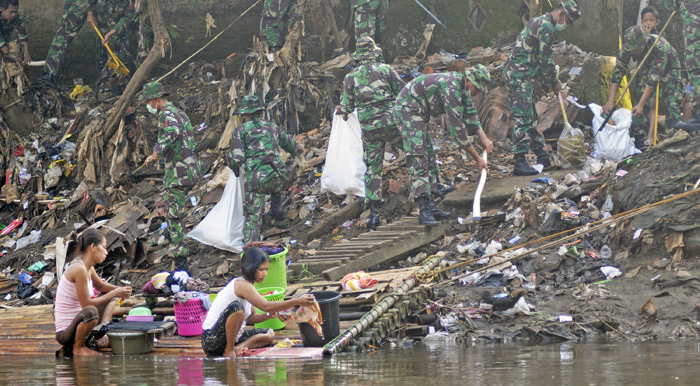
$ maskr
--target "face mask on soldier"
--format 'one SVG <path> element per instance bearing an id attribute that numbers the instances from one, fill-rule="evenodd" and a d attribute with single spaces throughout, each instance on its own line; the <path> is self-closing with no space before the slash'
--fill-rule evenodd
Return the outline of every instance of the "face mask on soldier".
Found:
<path id="1" fill-rule="evenodd" d="M 554 27 L 555 29 L 555 31 L 563 31 L 566 29 L 568 25 L 566 21 L 566 17 L 565 14 L 560 15 L 563 16 L 564 20 L 561 24 L 557 21 L 557 22 Z"/>
<path id="2" fill-rule="evenodd" d="M 157 114 L 158 112 L 156 108 L 154 107 L 149 103 L 147 103 L 146 106 L 149 113 L 153 114 Z"/>

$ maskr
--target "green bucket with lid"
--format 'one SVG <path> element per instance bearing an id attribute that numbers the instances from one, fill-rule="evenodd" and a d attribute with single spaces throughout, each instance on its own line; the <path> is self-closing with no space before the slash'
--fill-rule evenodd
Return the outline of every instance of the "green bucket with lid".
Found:
<path id="1" fill-rule="evenodd" d="M 254 287 L 257 289 L 272 287 L 277 287 L 286 290 L 287 288 L 287 280 L 286 273 L 287 275 L 286 256 L 289 250 L 285 247 L 283 251 L 273 255 L 270 255 L 270 265 L 265 279 L 260 283 L 254 283 Z"/>

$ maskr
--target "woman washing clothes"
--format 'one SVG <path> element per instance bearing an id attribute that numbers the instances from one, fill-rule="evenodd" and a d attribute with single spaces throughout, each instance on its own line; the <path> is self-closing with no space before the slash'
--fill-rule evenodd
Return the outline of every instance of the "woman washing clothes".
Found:
<path id="1" fill-rule="evenodd" d="M 244 252 L 241 262 L 242 277 L 235 278 L 220 291 L 214 301 L 203 324 L 202 347 L 206 355 L 227 356 L 238 356 L 245 355 L 249 349 L 262 347 L 272 344 L 275 332 L 271 329 L 254 328 L 245 330 L 246 323 L 255 324 L 277 317 L 278 312 L 297 306 L 311 306 L 315 301 L 314 296 L 310 294 L 284 301 L 272 302 L 265 299 L 262 295 L 258 293 L 253 283 L 261 283 L 266 277 L 270 262 L 269 257 L 265 251 L 259 248 L 249 248 Z M 265 312 L 265 314 L 255 313 L 254 306 Z"/>
<path id="2" fill-rule="evenodd" d="M 106 323 L 110 321 L 115 304 L 114 299 L 121 298 L 128 298 L 132 292 L 131 287 L 118 287 L 102 280 L 95 271 L 95 266 L 105 261 L 108 253 L 106 238 L 100 230 L 91 228 L 83 232 L 75 241 L 77 258 L 73 260 L 68 268 L 64 273 L 57 288 L 54 313 L 55 317 L 56 339 L 63 347 L 64 356 L 76 355 L 80 356 L 101 355 L 86 346 L 86 341 L 90 333 L 98 323 Z M 98 349 L 109 347 L 109 337 L 105 336 L 95 343 Z M 94 290 L 102 294 L 93 298 Z"/>

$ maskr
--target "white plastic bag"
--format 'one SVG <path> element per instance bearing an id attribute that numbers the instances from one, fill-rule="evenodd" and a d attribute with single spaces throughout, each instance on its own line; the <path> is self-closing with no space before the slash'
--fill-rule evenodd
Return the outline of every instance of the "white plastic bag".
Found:
<path id="1" fill-rule="evenodd" d="M 595 139 L 595 143 L 594 148 L 597 159 L 607 159 L 616 162 L 631 155 L 640 153 L 640 151 L 634 147 L 634 144 L 629 134 L 629 129 L 632 123 L 632 114 L 630 110 L 624 109 L 619 109 L 613 112 L 610 120 L 602 130 L 599 130 L 605 118 L 602 115 L 602 107 L 593 103 L 588 105 L 594 114 L 592 125 L 593 132 Z"/>
<path id="2" fill-rule="evenodd" d="M 192 231 L 188 232 L 187 236 L 200 242 L 217 248 L 237 253 L 242 252 L 244 219 L 243 204 L 244 193 L 243 186 L 243 179 L 235 176 L 233 172 L 228 168 L 228 180 L 221 199 Z"/>
<path id="3" fill-rule="evenodd" d="M 329 191 L 335 194 L 353 194 L 364 198 L 364 176 L 366 169 L 363 159 L 363 146 L 361 129 L 356 110 L 348 116 L 348 120 L 344 121 L 341 115 L 334 115 L 325 164 L 321 178 L 321 192 Z"/>
<path id="4" fill-rule="evenodd" d="M 17 240 L 15 249 L 17 250 L 40 241 L 41 237 L 41 230 L 32 230 L 28 236 L 22 237 Z"/>

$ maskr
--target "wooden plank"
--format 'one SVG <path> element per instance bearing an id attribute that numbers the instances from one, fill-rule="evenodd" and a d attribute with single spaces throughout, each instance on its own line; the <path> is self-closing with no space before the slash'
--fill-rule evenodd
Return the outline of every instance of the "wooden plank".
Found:
<path id="1" fill-rule="evenodd" d="M 344 264 L 346 263 L 350 260 L 346 258 L 326 258 L 322 259 L 303 259 L 296 262 L 299 263 L 304 263 L 315 264 L 331 262 L 338 264 Z"/>
<path id="2" fill-rule="evenodd" d="M 390 231 L 405 232 L 403 233 L 410 232 L 419 232 L 425 229 L 425 225 L 415 224 L 390 224 L 384 226 L 385 228 L 381 231 Z"/>
<path id="3" fill-rule="evenodd" d="M 331 282 L 316 282 L 302 285 L 302 288 L 309 288 L 314 286 L 325 285 L 329 286 L 334 285 L 338 285 L 338 286 L 342 285 L 342 282 L 338 281 L 335 281 Z M 383 283 L 388 284 L 390 280 L 391 279 L 381 279 L 383 280 L 378 280 L 378 283 Z M 345 291 L 348 292 L 353 292 L 351 291 Z M 371 287 L 373 288 L 377 287 L 375 286 L 376 287 Z"/>
<path id="4" fill-rule="evenodd" d="M 405 235 L 405 232 L 397 231 L 387 231 L 371 230 L 371 231 L 360 234 L 357 238 L 361 238 L 367 236 L 379 236 L 388 237 L 401 236 Z"/>
<path id="5" fill-rule="evenodd" d="M 356 299 L 356 297 L 341 297 L 339 304 L 341 307 L 354 306 L 364 304 L 373 304 L 377 302 L 378 298 L 376 291 L 368 294 L 368 297 L 365 297 L 359 300 Z"/>
<path id="6" fill-rule="evenodd" d="M 324 219 L 316 225 L 300 238 L 305 241 L 316 238 L 328 233 L 332 229 L 338 226 L 348 220 L 359 216 L 363 210 L 361 200 L 356 200 L 332 215 Z"/>
<path id="7" fill-rule="evenodd" d="M 320 254 L 314 255 L 304 256 L 304 260 L 319 260 L 336 259 L 340 259 L 353 260 L 357 258 L 357 255 L 352 255 L 344 253 L 329 253 L 327 254 Z"/>
<path id="8" fill-rule="evenodd" d="M 427 229 L 422 233 L 417 233 L 415 237 L 410 238 L 389 248 L 385 248 L 379 249 L 360 257 L 355 260 L 342 265 L 338 267 L 331 268 L 323 272 L 323 276 L 328 280 L 338 280 L 348 273 L 360 270 L 365 270 L 382 263 L 390 260 L 397 256 L 429 243 L 441 237 L 453 224 L 449 221 L 445 221 L 434 227 L 424 227 Z"/>
<path id="9" fill-rule="evenodd" d="M 316 255 L 323 254 L 328 254 L 337 253 L 340 251 L 344 252 L 342 253 L 353 254 L 364 253 L 367 249 L 349 247 L 348 248 L 333 250 L 329 249 L 317 251 Z"/>

